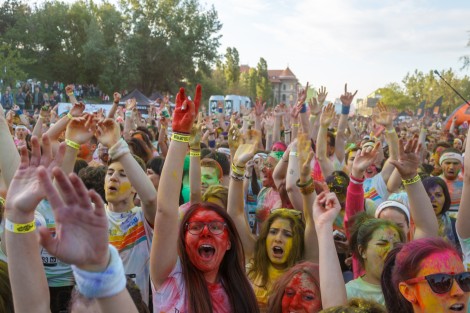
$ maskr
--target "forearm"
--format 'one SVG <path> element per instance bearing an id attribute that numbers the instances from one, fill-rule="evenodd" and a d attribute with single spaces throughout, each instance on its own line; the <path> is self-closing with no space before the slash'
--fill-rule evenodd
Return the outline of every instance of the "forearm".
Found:
<path id="1" fill-rule="evenodd" d="M 195 156 L 191 155 L 190 158 L 190 168 L 189 172 L 190 178 L 190 203 L 196 203 L 201 202 L 202 195 L 201 176 L 200 156 Z M 190 153 L 195 153 L 199 152 L 200 154 L 200 149 L 199 151 L 195 151 Z"/>
<path id="2" fill-rule="evenodd" d="M 63 116 L 60 120 L 55 123 L 52 127 L 50 127 L 46 133 L 49 137 L 51 141 L 58 140 L 58 139 L 60 136 L 65 130 L 69 121 L 70 121 L 69 117 L 65 116 Z"/>
<path id="3" fill-rule="evenodd" d="M 283 155 L 283 156 L 274 169 L 272 176 L 275 184 L 276 188 L 279 188 L 279 185 L 286 179 L 287 169 L 288 171 L 289 156 Z"/>
<path id="4" fill-rule="evenodd" d="M 114 119 L 119 103 L 120 102 L 113 102 L 113 104 L 109 112 L 108 113 L 107 117 L 113 119 Z"/>
<path id="5" fill-rule="evenodd" d="M 60 167 L 67 174 L 72 173 L 74 168 L 75 164 L 77 158 L 78 150 L 67 145 L 65 149 L 65 153 L 64 156 L 63 161 Z"/>
<path id="6" fill-rule="evenodd" d="M 389 177 L 388 181 L 384 180 L 386 183 L 388 192 L 390 193 L 394 193 L 395 192 L 400 188 L 401 184 L 401 176 L 398 171 L 397 169 L 394 169 L 392 173 Z M 390 164 L 390 166 L 394 166 L 392 165 Z"/>
<path id="7" fill-rule="evenodd" d="M 339 121 L 337 135 L 336 134 L 335 147 L 335 152 L 336 156 L 341 163 L 344 159 L 345 153 L 345 146 L 346 140 L 345 131 L 347 126 L 348 120 L 348 115 L 346 114 L 341 114 Z"/>
<path id="8" fill-rule="evenodd" d="M 127 114 L 129 112 L 126 112 L 125 119 L 123 134 L 123 136 L 126 141 L 131 139 L 131 131 L 133 128 L 133 119 L 131 115 Z"/>
<path id="9" fill-rule="evenodd" d="M 40 138 L 42 137 L 43 121 L 41 117 L 39 117 L 36 122 L 31 135 Z"/>
<path id="10" fill-rule="evenodd" d="M 310 139 L 317 140 L 317 138 L 320 126 L 319 119 L 317 115 L 313 115 L 311 114 L 309 118 L 310 128 L 310 134 L 309 132 Z"/>
<path id="11" fill-rule="evenodd" d="M 299 189 L 296 184 L 297 180 L 300 178 L 299 169 L 298 158 L 295 151 L 291 151 L 292 155 L 289 156 L 289 160 L 288 164 L 286 180 L 286 189 L 291 203 L 296 210 L 302 210 L 303 208 L 302 194 L 301 194 Z"/>
<path id="12" fill-rule="evenodd" d="M 428 237 L 436 237 L 438 234 L 438 222 L 429 197 L 427 194 L 421 181 L 410 184 L 405 184 L 405 190 L 408 196 L 410 208 L 410 212 L 416 227 L 415 233 L 413 238 L 416 239 Z"/>
<path id="13" fill-rule="evenodd" d="M 470 175 L 470 141 L 466 139 L 465 150 L 466 152 L 464 158 L 464 174 L 463 183 L 462 196 L 458 212 L 457 214 L 456 227 L 458 235 L 463 239 L 470 238 Z M 467 137 L 470 133 L 467 133 Z"/>
<path id="14" fill-rule="evenodd" d="M 281 123 L 281 116 L 275 116 L 275 119 L 273 133 L 273 143 L 280 141 L 280 137 Z"/>
<path id="15" fill-rule="evenodd" d="M 20 163 L 20 156 L 17 149 L 12 136 L 11 136 L 8 124 L 6 120 L 1 115 L 0 118 L 0 167 L 4 181 L 7 186 L 8 187 Z"/>
<path id="16" fill-rule="evenodd" d="M 319 247 L 319 266 L 322 273 L 328 273 L 328 275 L 320 275 L 320 288 L 321 292 L 322 308 L 325 309 L 335 306 L 347 305 L 347 299 L 346 290 L 343 277 L 332 234 L 333 230 L 332 226 L 328 225 L 316 227 L 318 235 Z"/>
<path id="17" fill-rule="evenodd" d="M 349 222 L 354 215 L 360 212 L 364 212 L 364 194 L 363 183 L 364 179 L 363 175 L 358 177 L 353 174 L 350 180 L 347 190 L 345 206 L 344 225 L 344 229 L 345 229 L 348 240 L 350 236 L 349 229 Z"/>
<path id="18" fill-rule="evenodd" d="M 300 123 L 302 127 L 302 132 L 308 134 L 310 134 L 310 128 L 309 117 L 307 113 L 301 113 L 299 114 L 300 118 Z M 292 138 L 297 138 L 297 136 L 296 136 Z"/>

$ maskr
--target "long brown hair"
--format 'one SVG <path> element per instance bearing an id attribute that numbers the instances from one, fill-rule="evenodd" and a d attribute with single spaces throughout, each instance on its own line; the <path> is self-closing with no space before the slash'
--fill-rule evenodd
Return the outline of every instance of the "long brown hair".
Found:
<path id="1" fill-rule="evenodd" d="M 278 209 L 273 212 L 264 223 L 255 246 L 255 253 L 252 266 L 248 273 L 248 277 L 253 281 L 254 281 L 261 277 L 261 281 L 258 287 L 265 287 L 268 282 L 268 265 L 270 262 L 267 252 L 266 245 L 266 241 L 271 225 L 278 219 L 285 219 L 289 221 L 292 229 L 293 240 L 292 249 L 287 259 L 286 269 L 287 269 L 293 266 L 298 262 L 303 259 L 304 253 L 304 241 L 305 225 L 300 216 L 295 216 L 294 210 L 284 209 Z"/>
<path id="2" fill-rule="evenodd" d="M 182 219 L 179 231 L 178 249 L 181 262 L 183 276 L 185 284 L 187 299 L 187 313 L 213 312 L 213 309 L 210 294 L 203 273 L 193 265 L 186 251 L 185 235 L 186 233 L 186 224 L 197 209 L 204 209 L 213 211 L 223 218 L 225 222 L 231 244 L 231 249 L 227 250 L 221 263 L 219 269 L 219 276 L 230 301 L 232 312 L 243 313 L 259 312 L 257 301 L 251 285 L 246 276 L 245 269 L 244 253 L 241 241 L 233 221 L 223 208 L 211 203 L 204 202 L 191 205 L 191 206 Z"/>

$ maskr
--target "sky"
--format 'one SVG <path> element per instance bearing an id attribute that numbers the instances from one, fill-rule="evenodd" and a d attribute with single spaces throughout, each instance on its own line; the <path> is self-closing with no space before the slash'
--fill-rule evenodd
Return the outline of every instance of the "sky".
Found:
<path id="1" fill-rule="evenodd" d="M 461 77 L 470 74 L 470 70 L 461 70 L 463 63 L 458 59 L 464 55 L 470 55 L 470 47 L 466 47 L 470 39 L 470 23 L 464 21 L 470 16 L 470 0 L 297 0 L 201 0 L 202 5 L 206 7 L 214 6 L 222 24 L 220 54 L 224 54 L 227 47 L 236 47 L 240 56 L 240 63 L 255 67 L 261 57 L 266 59 L 269 69 L 285 69 L 288 65 L 303 86 L 308 82 L 315 87 L 326 86 L 329 92 L 328 99 L 335 100 L 344 90 L 344 84 L 348 82 L 348 90 L 353 91 L 358 90 L 357 98 L 362 98 L 391 82 L 401 83 L 406 74 L 416 69 L 425 72 L 436 69 L 440 71 L 451 68 Z"/>

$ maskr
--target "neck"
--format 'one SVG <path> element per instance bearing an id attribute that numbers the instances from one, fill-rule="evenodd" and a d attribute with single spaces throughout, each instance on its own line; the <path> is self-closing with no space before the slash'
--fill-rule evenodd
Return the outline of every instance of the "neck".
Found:
<path id="1" fill-rule="evenodd" d="M 363 276 L 362 277 L 363 280 L 371 284 L 376 285 L 381 285 L 381 281 L 380 278 L 377 278 L 371 275 L 368 275 L 367 272 L 367 268 L 366 270 L 366 274 Z"/>
<path id="2" fill-rule="evenodd" d="M 130 197 L 128 199 L 121 201 L 113 203 L 112 202 L 108 202 L 108 209 L 112 212 L 120 213 L 130 211 L 134 206 L 133 199 L 134 198 Z"/>
<path id="3" fill-rule="evenodd" d="M 203 274 L 206 281 L 208 283 L 214 284 L 214 283 L 218 282 L 219 278 L 217 277 L 219 276 L 218 273 L 219 268 L 215 269 L 213 271 L 207 272 Z"/>

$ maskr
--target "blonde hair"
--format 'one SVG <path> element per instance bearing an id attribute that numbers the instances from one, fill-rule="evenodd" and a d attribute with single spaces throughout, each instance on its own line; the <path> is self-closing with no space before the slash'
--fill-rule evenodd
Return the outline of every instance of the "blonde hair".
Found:
<path id="1" fill-rule="evenodd" d="M 226 210 L 227 209 L 228 195 L 228 188 L 224 186 L 220 185 L 213 185 L 208 187 L 206 191 L 202 197 L 202 201 L 206 202 L 210 202 L 214 203 L 209 199 L 211 198 L 215 198 L 219 200 L 223 204 L 223 208 Z"/>

